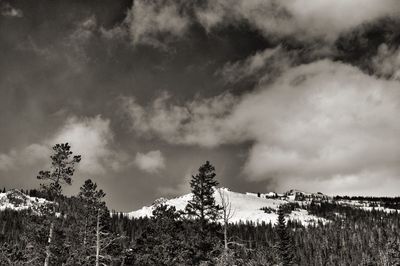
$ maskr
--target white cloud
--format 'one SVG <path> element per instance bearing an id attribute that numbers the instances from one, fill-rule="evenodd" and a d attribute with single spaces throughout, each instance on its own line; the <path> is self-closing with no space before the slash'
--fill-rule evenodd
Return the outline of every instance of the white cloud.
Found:
<path id="1" fill-rule="evenodd" d="M 193 22 L 199 22 L 208 32 L 214 28 L 242 21 L 246 21 L 267 36 L 272 34 L 280 36 L 294 36 L 301 41 L 311 38 L 323 39 L 329 42 L 334 41 L 340 34 L 365 23 L 387 16 L 398 16 L 400 12 L 400 6 L 397 0 L 384 0 L 380 1 L 372 0 L 329 0 L 325 1 L 317 0 L 298 0 L 288 1 L 266 0 L 209 0 L 199 4 L 178 0 L 165 0 L 159 1 L 140 0 L 135 1 L 129 14 L 131 36 L 134 44 L 140 43 L 165 48 L 170 40 L 182 36 L 186 33 Z"/>
<path id="2" fill-rule="evenodd" d="M 113 147 L 113 134 L 110 125 L 110 120 L 104 119 L 99 115 L 94 117 L 77 117 L 73 116 L 67 119 L 63 125 L 48 139 L 44 140 L 40 143 L 34 143 L 20 149 L 14 149 L 6 153 L 0 154 L 0 170 L 7 170 L 14 169 L 18 167 L 32 166 L 34 165 L 40 168 L 44 168 L 48 167 L 51 153 L 52 153 L 51 147 L 58 143 L 64 143 L 68 142 L 74 155 L 81 155 L 82 159 L 77 168 L 84 173 L 95 175 L 100 175 L 104 174 L 108 171 L 118 171 L 124 167 L 128 160 L 127 155 L 121 152 L 117 152 Z"/>
<path id="3" fill-rule="evenodd" d="M 0 153 L 0 170 L 5 171 L 9 169 L 14 167 L 15 159 L 13 155 L 11 154 L 2 153 L 1 155 Z"/>
<path id="4" fill-rule="evenodd" d="M 209 1 L 205 8 L 197 10 L 197 15 L 201 23 L 208 29 L 232 21 L 245 20 L 266 34 L 289 35 L 294 35 L 300 39 L 312 37 L 320 37 L 330 40 L 334 40 L 340 33 L 367 22 L 381 17 L 398 15 L 400 11 L 400 6 L 396 0 L 386 0 L 378 2 L 374 0 L 355 0 L 351 1 L 343 0 L 330 1 L 312 0 L 279 1 L 271 0 L 250 0 L 246 1 L 232 0 L 220 0 L 216 1 Z"/>
<path id="5" fill-rule="evenodd" d="M 365 171 L 380 171 L 385 168 L 394 169 L 400 173 L 400 169 L 393 165 L 393 158 L 400 156 L 400 140 L 396 137 L 400 132 L 400 122 L 396 117 L 400 110 L 400 93 L 398 83 L 376 79 L 363 73 L 355 68 L 343 64 L 322 61 L 297 67 L 287 72 L 270 88 L 263 88 L 254 94 L 247 96 L 235 110 L 232 116 L 236 123 L 247 124 L 247 130 L 256 142 L 250 152 L 245 170 L 252 179 L 277 178 L 330 178 L 337 174 L 352 175 Z"/>
<path id="6" fill-rule="evenodd" d="M 65 40 L 63 44 L 65 46 L 61 50 L 65 50 L 69 52 L 63 55 L 67 61 L 73 71 L 77 73 L 82 72 L 89 60 L 87 53 L 88 45 L 95 35 L 98 30 L 98 26 L 96 16 L 92 15 L 77 23 L 75 29 Z M 53 51 L 52 56 L 56 58 L 60 52 L 60 49 Z"/>
<path id="7" fill-rule="evenodd" d="M 181 36 L 186 30 L 190 21 L 186 15 L 181 13 L 180 3 L 176 1 L 157 1 L 139 0 L 134 2 L 131 12 L 129 15 L 130 21 L 130 31 L 133 43 L 136 44 L 146 44 L 161 48 L 166 48 L 166 44 L 171 38 Z"/>
<path id="8" fill-rule="evenodd" d="M 171 143 L 184 144 L 197 144 L 211 147 L 219 144 L 227 134 L 226 129 L 230 126 L 223 123 L 227 122 L 225 117 L 236 102 L 236 98 L 229 94 L 225 94 L 209 99 L 200 99 L 181 105 L 170 103 L 170 95 L 164 94 L 159 97 L 149 106 L 141 106 L 132 98 L 125 97 L 122 101 L 124 110 L 130 115 L 132 123 L 132 128 L 137 134 L 148 137 L 151 136 L 160 138 Z M 235 131 L 231 131 L 233 139 Z"/>
<path id="9" fill-rule="evenodd" d="M 265 80 L 269 80 L 273 78 L 278 76 L 281 72 L 289 68 L 292 64 L 296 56 L 293 53 L 289 55 L 281 46 L 278 46 L 274 48 L 268 48 L 262 51 L 257 52 L 243 60 L 232 63 L 228 63 L 223 66 L 221 70 L 217 71 L 217 74 L 219 74 L 229 83 L 235 83 L 243 79 L 249 78 L 253 78 L 262 82 Z M 263 79 L 259 80 L 263 75 Z M 264 74 L 268 72 L 268 75 Z"/>
<path id="10" fill-rule="evenodd" d="M 93 15 L 86 18 L 82 21 L 76 25 L 76 29 L 72 32 L 68 39 L 68 45 L 74 48 L 75 49 L 80 49 L 77 47 L 84 45 L 92 37 L 94 33 L 97 29 L 97 21 L 96 17 Z"/>
<path id="11" fill-rule="evenodd" d="M 110 125 L 110 120 L 104 119 L 98 115 L 99 116 L 89 118 L 85 117 L 81 118 L 76 117 L 72 117 L 67 120 L 65 124 L 55 135 L 50 141 L 51 145 L 58 143 L 63 143 L 68 142 L 71 146 L 72 151 L 76 154 L 82 155 L 82 160 L 79 165 L 79 170 L 92 174 L 104 174 L 109 169 L 118 170 L 121 166 L 118 162 L 123 159 L 119 155 L 112 147 L 113 135 Z"/>
<path id="12" fill-rule="evenodd" d="M 27 163 L 31 165 L 35 164 L 39 161 L 43 161 L 48 160 L 50 156 L 50 152 L 47 146 L 48 145 L 38 144 L 31 144 L 26 147 L 22 150 L 20 154 L 22 163 Z"/>
<path id="13" fill-rule="evenodd" d="M 118 40 L 125 39 L 128 35 L 128 26 L 126 21 L 124 21 L 121 25 L 117 25 L 112 28 L 108 29 L 105 28 L 101 26 L 99 30 L 103 38 L 110 40 Z"/>
<path id="14" fill-rule="evenodd" d="M 174 144 L 197 145 L 211 147 L 227 143 L 233 144 L 248 141 L 253 143 L 243 170 L 251 180 L 274 180 L 278 187 L 290 181 L 294 187 L 297 183 L 311 184 L 315 189 L 322 190 L 327 183 L 334 185 L 334 180 L 348 180 L 351 176 L 360 182 L 371 182 L 371 175 L 376 177 L 383 172 L 388 173 L 386 186 L 390 186 L 390 180 L 395 181 L 400 177 L 400 167 L 396 158 L 400 158 L 400 121 L 398 117 L 400 110 L 400 96 L 399 83 L 395 81 L 383 80 L 368 75 L 349 65 L 324 60 L 289 69 L 271 85 L 261 85 L 252 92 L 241 97 L 225 96 L 208 99 L 198 99 L 183 105 L 175 105 L 167 102 L 167 98 L 159 99 L 151 106 L 144 107 L 128 101 L 125 106 L 132 117 L 133 129 L 143 135 L 149 134 Z M 354 187 L 348 189 L 357 189 L 357 182 L 348 184 Z"/>
<path id="15" fill-rule="evenodd" d="M 0 171 L 6 171 L 18 168 L 27 166 L 31 166 L 37 164 L 41 165 L 49 158 L 50 154 L 50 150 L 46 145 L 38 144 L 32 144 L 20 149 L 13 149 L 6 153 L 0 153 Z"/>
<path id="16" fill-rule="evenodd" d="M 135 161 L 134 162 L 137 167 L 141 170 L 145 172 L 152 173 L 157 173 L 161 170 L 165 168 L 165 159 L 162 154 L 159 150 L 153 150 L 155 151 L 150 151 L 147 153 L 142 153 L 138 152 L 136 155 Z"/>
<path id="17" fill-rule="evenodd" d="M 376 74 L 383 77 L 398 80 L 400 80 L 400 47 L 395 48 L 391 48 L 386 44 L 381 44 L 378 49 L 377 55 L 372 58 L 372 66 Z"/>

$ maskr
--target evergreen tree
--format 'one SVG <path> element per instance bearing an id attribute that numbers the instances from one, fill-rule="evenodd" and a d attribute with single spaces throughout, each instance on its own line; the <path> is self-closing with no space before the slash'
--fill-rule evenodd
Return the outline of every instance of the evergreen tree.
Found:
<path id="1" fill-rule="evenodd" d="M 276 227 L 278 239 L 278 242 L 276 247 L 277 249 L 277 254 L 279 258 L 279 260 L 282 266 L 285 266 L 294 265 L 295 260 L 294 255 L 293 247 L 291 238 L 286 226 L 285 217 L 285 213 L 284 209 L 282 205 L 280 205 L 278 211 L 278 219 Z"/>
<path id="2" fill-rule="evenodd" d="M 196 254 L 193 254 L 194 262 L 192 263 L 197 263 L 197 260 L 209 260 L 210 253 L 215 245 L 219 234 L 215 221 L 219 218 L 222 207 L 216 204 L 214 196 L 214 191 L 218 183 L 215 179 L 216 175 L 214 166 L 212 166 L 208 160 L 206 163 L 199 168 L 199 173 L 192 177 L 190 184 L 193 196 L 186 206 L 186 212 L 188 216 L 194 218 L 196 223 L 199 227 L 199 239 L 194 241 Z"/>
<path id="3" fill-rule="evenodd" d="M 86 247 L 88 235 L 91 227 L 95 226 L 97 222 L 97 214 L 99 209 L 104 209 L 106 204 L 102 201 L 106 194 L 101 189 L 97 191 L 97 184 L 92 182 L 92 180 L 88 178 L 81 187 L 78 197 L 82 201 L 83 205 L 83 234 L 82 245 Z"/>
<path id="4" fill-rule="evenodd" d="M 195 218 L 199 220 L 201 225 L 201 229 L 204 230 L 206 225 L 209 221 L 215 222 L 220 215 L 220 211 L 222 210 L 222 207 L 216 204 L 214 196 L 214 190 L 219 183 L 215 180 L 216 175 L 214 166 L 211 165 L 209 161 L 205 161 L 207 162 L 199 168 L 199 173 L 194 176 L 192 176 L 192 180 L 190 181 L 191 191 L 193 193 L 193 197 L 188 203 L 186 207 L 186 213 L 190 216 Z"/>
<path id="5" fill-rule="evenodd" d="M 67 143 L 65 144 L 56 144 L 53 148 L 54 153 L 50 156 L 51 160 L 51 170 L 44 171 L 40 171 L 37 177 L 38 179 L 43 180 L 50 182 L 48 185 L 41 185 L 47 193 L 50 199 L 57 202 L 62 194 L 62 185 L 66 184 L 69 185 L 72 183 L 72 177 L 75 171 L 75 165 L 80 162 L 82 156 L 78 155 L 72 156 L 71 146 Z M 56 217 L 56 204 L 53 204 L 52 212 L 48 215 L 51 221 L 48 238 L 48 244 L 46 248 L 46 256 L 44 264 L 46 266 L 50 264 L 51 253 L 51 249 L 53 244 L 53 240 L 54 228 Z"/>
<path id="6" fill-rule="evenodd" d="M 127 258 L 126 263 L 130 265 L 163 265 L 167 266 L 171 265 L 188 265 L 190 255 L 186 243 L 187 243 L 185 229 L 181 220 L 180 219 L 180 213 L 176 211 L 175 207 L 169 207 L 160 203 L 153 211 L 153 216 L 148 224 L 148 226 L 137 240 L 133 249 L 132 255 Z"/>
<path id="7" fill-rule="evenodd" d="M 106 249 L 118 239 L 109 231 L 110 215 L 104 201 L 105 194 L 103 190 L 97 188 L 97 184 L 90 179 L 87 179 L 81 187 L 78 197 L 82 203 L 82 211 L 80 219 L 81 237 L 79 245 L 79 250 L 73 254 L 73 258 L 70 259 L 69 264 L 73 265 L 79 262 L 80 265 L 100 265 L 102 261 L 106 261 L 109 264 L 112 259 L 109 255 L 106 254 Z"/>

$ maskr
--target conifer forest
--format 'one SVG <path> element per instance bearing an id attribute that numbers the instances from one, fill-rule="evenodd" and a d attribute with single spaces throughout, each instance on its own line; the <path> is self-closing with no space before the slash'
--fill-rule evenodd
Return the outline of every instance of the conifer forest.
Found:
<path id="1" fill-rule="evenodd" d="M 91 179 L 87 179 L 82 185 L 78 194 L 73 196 L 65 196 L 62 189 L 74 181 L 75 166 L 81 162 L 80 155 L 74 155 L 69 144 L 55 144 L 51 158 L 51 169 L 40 171 L 36 177 L 42 181 L 41 188 L 24 191 L 18 191 L 8 194 L 9 201 L 23 206 L 25 200 L 21 195 L 46 199 L 38 207 L 25 210 L 5 209 L 0 212 L 1 243 L 0 256 L 1 265 L 264 265 L 400 265 L 400 216 L 396 210 L 400 210 L 400 198 L 367 198 L 372 204 L 383 203 L 392 208 L 394 212 L 387 212 L 378 210 L 364 210 L 340 204 L 340 200 L 347 197 L 336 197 L 329 200 L 312 199 L 305 208 L 309 213 L 328 220 L 327 224 L 320 222 L 305 227 L 299 222 L 287 219 L 289 213 L 299 207 L 299 203 L 281 205 L 276 211 L 278 218 L 275 224 L 246 222 L 230 223 L 225 204 L 216 204 L 213 191 L 218 185 L 215 169 L 209 161 L 205 162 L 192 177 L 190 184 L 192 197 L 184 209 L 179 211 L 173 206 L 169 206 L 161 202 L 155 202 L 151 217 L 132 219 L 125 214 L 109 210 L 104 201 L 105 192 Z"/>

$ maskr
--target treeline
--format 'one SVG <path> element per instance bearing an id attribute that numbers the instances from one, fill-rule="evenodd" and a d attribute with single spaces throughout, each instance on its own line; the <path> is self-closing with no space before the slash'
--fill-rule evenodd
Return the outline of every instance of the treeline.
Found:
<path id="1" fill-rule="evenodd" d="M 294 254 L 294 265 L 364 265 L 400 265 L 400 218 L 398 214 L 379 211 L 369 211 L 327 202 L 317 202 L 303 206 L 309 213 L 330 220 L 325 223 L 319 222 L 306 227 L 296 221 L 288 221 L 286 226 L 291 238 L 287 250 L 291 250 Z M 277 243 L 281 242 L 275 225 L 263 223 L 257 224 L 249 222 L 228 225 L 228 234 L 233 243 L 229 248 L 235 258 L 236 265 L 280 265 L 276 255 L 277 249 Z M 112 219 L 113 226 L 117 231 L 126 233 L 132 243 L 141 238 L 149 223 L 153 218 L 130 219 L 121 215 L 114 214 Z M 295 204 L 281 209 L 284 214 L 292 211 Z"/>
<path id="2" fill-rule="evenodd" d="M 400 259 L 400 252 L 399 235 L 400 223 L 398 215 L 379 212 L 371 212 L 350 208 L 333 209 L 327 212 L 325 206 L 320 210 L 317 203 L 313 208 L 313 213 L 322 217 L 335 219 L 325 224 L 320 223 L 306 227 L 295 221 L 288 221 L 287 226 L 292 242 L 291 246 L 299 265 L 399 265 Z M 191 251 L 197 240 L 194 225 L 176 216 L 172 220 L 170 211 L 160 210 L 159 215 L 152 218 L 129 219 L 121 214 L 114 213 L 110 219 L 109 229 L 112 234 L 124 236 L 111 251 L 115 253 L 113 261 L 105 265 L 120 265 L 124 259 L 126 265 L 194 265 L 189 262 L 182 264 L 185 258 L 191 260 Z M 278 241 L 277 231 L 275 225 L 262 223 L 257 225 L 250 222 L 235 224 L 229 224 L 228 229 L 230 259 L 235 261 L 236 265 L 277 265 L 276 245 Z M 8 243 L 10 250 L 13 244 L 20 245 L 24 242 L 21 236 L 25 229 L 26 224 L 33 225 L 39 223 L 32 218 L 40 219 L 40 217 L 13 211 L 0 212 L 1 242 Z M 215 244 L 220 247 L 219 253 L 213 253 L 215 265 L 223 253 L 222 238 L 222 224 L 215 229 L 220 234 Z M 14 247 L 15 258 L 29 257 L 24 248 L 19 251 Z M 47 238 L 44 233 L 41 243 L 43 249 Z M 43 265 L 39 263 L 29 265 Z"/>
<path id="3" fill-rule="evenodd" d="M 400 197 L 380 197 L 360 196 L 336 196 L 335 195 L 334 200 L 346 200 L 362 202 L 367 202 L 370 207 L 381 207 L 393 209 L 400 210 Z"/>
<path id="4" fill-rule="evenodd" d="M 33 192 L 32 196 L 41 196 L 53 202 L 41 207 L 40 215 L 33 214 L 31 210 L 18 212 L 10 210 L 0 211 L 0 265 L 144 265 L 284 265 L 400 265 L 400 220 L 398 214 L 373 211 L 369 212 L 359 209 L 327 202 L 317 202 L 302 206 L 312 214 L 328 219 L 330 222 L 314 224 L 306 227 L 295 221 L 285 221 L 288 214 L 300 206 L 298 204 L 284 205 L 279 208 L 277 224 L 229 223 L 232 213 L 228 198 L 221 192 L 222 205 L 217 205 L 213 196 L 214 188 L 218 185 L 214 167 L 208 162 L 201 166 L 197 174 L 192 177 L 190 184 L 193 196 L 184 210 L 179 211 L 160 202 L 156 204 L 151 218 L 130 219 L 122 214 L 110 213 L 103 200 L 105 193 L 89 178 L 81 187 L 78 195 L 70 197 L 63 196 L 62 187 L 71 184 L 76 165 L 80 162 L 80 156 L 73 156 L 67 143 L 53 146 L 54 153 L 51 157 L 52 169 L 39 172 L 38 178 L 44 182 L 40 189 Z M 267 213 L 276 211 L 264 207 Z"/>

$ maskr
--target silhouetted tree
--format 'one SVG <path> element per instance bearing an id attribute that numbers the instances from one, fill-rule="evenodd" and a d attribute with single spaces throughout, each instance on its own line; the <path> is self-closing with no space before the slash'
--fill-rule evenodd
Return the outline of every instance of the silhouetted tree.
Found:
<path id="1" fill-rule="evenodd" d="M 220 215 L 222 207 L 216 204 L 214 196 L 214 191 L 218 183 L 215 179 L 216 175 L 214 166 L 212 166 L 208 160 L 206 163 L 199 168 L 199 173 L 193 176 L 190 182 L 191 189 L 193 196 L 186 206 L 186 212 L 188 216 L 194 218 L 199 226 L 199 239 L 196 241 L 199 254 L 193 256 L 201 260 L 208 260 L 207 257 L 213 249 L 215 240 L 213 239 L 218 234 L 216 224 L 215 224 Z"/>
<path id="2" fill-rule="evenodd" d="M 62 185 L 66 184 L 69 185 L 72 183 L 72 177 L 75 171 L 75 165 L 80 162 L 82 156 L 78 155 L 73 156 L 70 145 L 67 143 L 63 144 L 57 144 L 52 148 L 54 153 L 50 156 L 51 160 L 51 170 L 40 171 L 38 177 L 36 178 L 50 182 L 46 185 L 41 185 L 48 194 L 51 200 L 53 200 L 57 203 L 59 198 L 62 193 Z M 54 204 L 53 205 L 52 213 L 48 216 L 51 220 L 49 231 L 48 240 L 48 244 L 46 248 L 46 256 L 44 264 L 46 266 L 50 265 L 51 251 L 51 247 L 53 240 L 54 227 L 56 216 L 56 204 Z"/>

